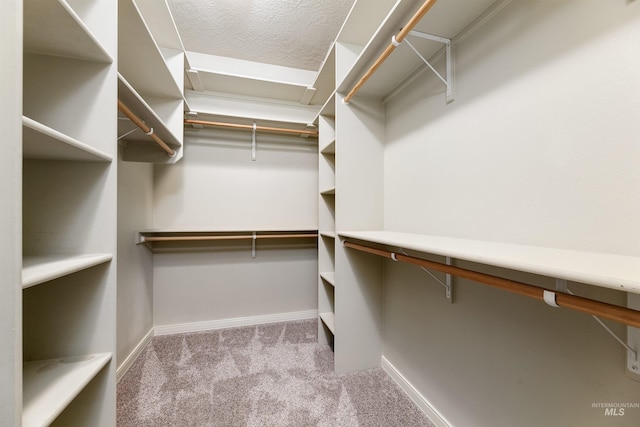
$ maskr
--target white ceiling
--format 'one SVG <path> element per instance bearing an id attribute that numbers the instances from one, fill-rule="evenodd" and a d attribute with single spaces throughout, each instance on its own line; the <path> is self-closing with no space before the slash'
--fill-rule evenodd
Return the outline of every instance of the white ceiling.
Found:
<path id="1" fill-rule="evenodd" d="M 167 0 L 186 50 L 196 52 L 314 71 L 318 70 L 355 0 Z"/>

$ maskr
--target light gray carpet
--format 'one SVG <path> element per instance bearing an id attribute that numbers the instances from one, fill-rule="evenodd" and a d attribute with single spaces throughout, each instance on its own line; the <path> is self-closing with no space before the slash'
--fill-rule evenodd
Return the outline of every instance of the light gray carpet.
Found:
<path id="1" fill-rule="evenodd" d="M 333 373 L 333 354 L 330 347 L 317 345 L 317 321 L 311 320 L 228 329 L 206 332 L 155 337 L 117 386 L 117 426 L 283 426 L 404 426 L 433 426 L 429 420 L 392 381 L 383 370 L 378 369 L 338 376 Z"/>

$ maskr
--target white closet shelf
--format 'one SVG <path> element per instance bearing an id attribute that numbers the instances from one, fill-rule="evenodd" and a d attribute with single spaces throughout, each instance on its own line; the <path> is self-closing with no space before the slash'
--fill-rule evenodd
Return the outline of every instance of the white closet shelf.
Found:
<path id="1" fill-rule="evenodd" d="M 506 2 L 493 0 L 478 0 L 471 3 L 464 0 L 438 1 L 416 26 L 414 30 L 452 39 L 456 43 L 455 37 L 468 34 L 484 22 L 486 16 L 501 8 L 500 4 Z M 392 38 L 407 22 L 416 9 L 415 1 L 399 0 L 393 7 L 362 51 L 343 80 L 337 83 L 339 93 L 348 93 L 379 55 L 391 42 Z M 358 93 L 375 97 L 384 97 L 424 65 L 421 59 L 407 46 L 401 44 L 375 72 Z M 441 50 L 443 44 L 409 37 L 422 56 L 428 59 Z"/>
<path id="2" fill-rule="evenodd" d="M 325 104 L 335 91 L 335 69 L 336 65 L 335 44 L 333 42 L 323 62 L 312 86 L 316 89 L 309 103 L 315 105 Z"/>
<path id="3" fill-rule="evenodd" d="M 640 293 L 640 257 L 532 246 L 521 245 L 418 234 L 387 231 L 339 231 L 339 237 L 357 240 L 443 256 L 526 272 L 634 293 Z"/>
<path id="4" fill-rule="evenodd" d="M 240 123 L 249 123 L 254 120 L 263 125 L 281 127 L 300 126 L 300 129 L 308 129 L 307 125 L 315 122 L 319 107 L 311 105 L 302 105 L 298 103 L 285 102 L 269 99 L 236 95 L 218 92 L 197 92 L 190 90 L 185 90 L 185 97 L 189 107 L 187 118 L 212 121 L 236 121 Z"/>
<path id="5" fill-rule="evenodd" d="M 118 73 L 118 97 L 128 108 L 145 122 L 166 144 L 175 149 L 182 147 L 181 139 L 172 132 L 166 124 L 128 81 L 124 76 Z M 149 144 L 149 149 L 155 152 L 159 151 L 162 153 L 149 137 L 139 130 L 136 131 L 124 139 L 130 141 L 141 141 Z M 125 127 L 119 124 L 119 133 L 123 135 Z M 129 122 L 128 128 L 132 129 L 136 126 Z"/>
<path id="6" fill-rule="evenodd" d="M 321 153 L 327 155 L 335 155 L 335 139 L 334 139 L 322 148 L 320 150 Z"/>
<path id="7" fill-rule="evenodd" d="M 55 419 L 112 358 L 112 353 L 106 353 L 56 359 L 27 362 L 23 363 L 23 406 L 22 425 L 25 427 L 50 425 Z"/>
<path id="8" fill-rule="evenodd" d="M 321 272 L 320 275 L 321 278 L 331 285 L 335 287 L 335 272 Z"/>
<path id="9" fill-rule="evenodd" d="M 24 0 L 24 50 L 29 52 L 107 63 L 113 63 L 112 58 L 81 19 L 65 0 Z"/>
<path id="10" fill-rule="evenodd" d="M 319 316 L 322 321 L 327 327 L 331 332 L 331 333 L 335 335 L 335 316 L 333 312 L 324 312 L 319 314 Z"/>
<path id="11" fill-rule="evenodd" d="M 333 117 L 335 117 L 335 93 L 336 91 L 334 90 L 323 106 L 322 106 L 315 119 L 314 122 L 318 122 L 318 117 L 319 115 L 323 115 Z"/>
<path id="12" fill-rule="evenodd" d="M 335 239 L 336 235 L 337 234 L 333 231 L 321 231 L 319 234 L 323 237 L 325 237 Z"/>
<path id="13" fill-rule="evenodd" d="M 268 239 L 317 238 L 318 234 L 317 229 L 299 229 L 301 228 L 289 229 L 259 228 L 261 229 L 213 229 L 209 230 L 197 229 L 176 229 L 152 230 L 140 231 L 136 233 L 136 244 L 152 245 L 158 242 L 196 242 L 219 241 L 244 240 L 260 239 Z"/>
<path id="14" fill-rule="evenodd" d="M 136 4 L 131 0 L 119 0 L 118 5 L 118 69 L 131 85 L 139 92 L 147 96 L 153 96 L 182 99 L 183 95 L 177 81 L 171 73 L 160 49 L 153 37 Z"/>
<path id="15" fill-rule="evenodd" d="M 32 119 L 23 115 L 22 121 L 23 123 L 23 157 L 29 159 L 75 160 L 80 161 L 93 161 L 112 162 L 112 156 L 88 145 Z"/>
<path id="16" fill-rule="evenodd" d="M 87 255 L 63 256 L 36 256 L 23 258 L 22 281 L 22 285 L 23 289 L 33 286 L 101 264 L 106 263 L 112 260 L 113 254 L 85 254 Z"/>

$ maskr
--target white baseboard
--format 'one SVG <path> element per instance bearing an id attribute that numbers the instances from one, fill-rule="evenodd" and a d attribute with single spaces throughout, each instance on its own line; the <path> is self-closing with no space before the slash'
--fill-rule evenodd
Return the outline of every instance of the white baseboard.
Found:
<path id="1" fill-rule="evenodd" d="M 256 316 L 226 319 L 190 323 L 156 326 L 154 329 L 155 335 L 166 335 L 180 333 L 186 333 L 220 329 L 244 326 L 282 322 L 311 319 L 318 318 L 318 310 L 308 310 L 305 311 L 282 313 L 267 315 Z"/>
<path id="2" fill-rule="evenodd" d="M 431 420 L 437 427 L 452 427 L 451 425 L 419 391 L 404 377 L 400 371 L 395 368 L 383 355 L 381 358 L 381 367 L 409 397 Z"/>
<path id="3" fill-rule="evenodd" d="M 142 339 L 133 350 L 121 364 L 117 367 L 116 372 L 116 379 L 118 383 L 133 364 L 142 352 L 151 341 L 154 335 L 154 329 L 152 328 Z"/>

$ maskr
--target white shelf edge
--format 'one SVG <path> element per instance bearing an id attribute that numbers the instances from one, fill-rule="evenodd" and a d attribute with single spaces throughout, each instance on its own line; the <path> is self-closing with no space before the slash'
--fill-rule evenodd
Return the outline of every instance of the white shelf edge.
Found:
<path id="1" fill-rule="evenodd" d="M 320 149 L 320 152 L 325 155 L 335 155 L 335 137 L 333 140 Z"/>
<path id="2" fill-rule="evenodd" d="M 140 230 L 137 233 L 144 234 L 154 234 L 187 233 L 233 233 L 262 232 L 317 232 L 317 226 L 289 227 L 265 227 L 261 226 L 257 227 L 245 227 L 239 226 L 237 227 L 221 227 L 215 227 L 209 228 L 205 227 L 183 228 L 156 228 Z"/>
<path id="3" fill-rule="evenodd" d="M 112 353 L 105 353 L 28 362 L 23 363 L 23 406 L 22 423 L 23 427 L 44 426 L 51 424 L 57 417 L 112 358 Z"/>
<path id="4" fill-rule="evenodd" d="M 25 28 L 25 51 L 42 54 L 88 60 L 106 63 L 113 63 L 112 57 L 73 9 L 66 0 L 41 0 L 37 2 L 32 0 L 24 3 L 30 5 L 25 10 L 24 22 L 28 24 L 32 22 L 41 22 L 41 19 L 33 19 L 34 14 L 44 14 L 46 24 L 41 26 Z M 64 34 L 67 39 L 67 43 L 62 43 L 51 36 L 39 37 L 41 45 L 37 47 L 31 45 L 32 38 L 28 36 L 31 31 L 52 31 L 51 28 L 47 28 L 47 24 L 59 26 L 61 18 L 69 18 L 74 25 L 67 25 L 62 28 L 57 28 L 56 35 Z M 58 12 L 53 12 L 56 2 L 59 7 Z M 43 49 L 42 43 L 51 44 Z M 83 39 L 89 43 L 77 43 Z M 88 46 L 92 46 L 89 52 L 87 50 Z M 62 45 L 62 49 L 57 47 Z"/>
<path id="5" fill-rule="evenodd" d="M 112 156 L 54 129 L 49 127 L 26 116 L 22 116 L 23 128 L 23 146 L 24 158 L 35 159 L 57 159 L 70 160 L 101 161 L 110 162 L 114 159 Z M 38 142 L 34 141 L 38 138 Z"/>
<path id="6" fill-rule="evenodd" d="M 119 43 L 118 48 L 119 55 L 118 62 L 119 71 L 125 70 L 124 74 L 130 73 L 129 80 L 135 80 L 134 84 L 144 95 L 180 99 L 184 97 L 183 91 L 170 71 L 158 44 L 153 37 L 152 33 L 137 4 L 134 0 L 129 0 L 119 3 L 118 34 Z M 154 70 L 151 74 L 146 73 L 145 78 L 139 74 L 139 70 L 144 70 L 144 67 L 148 67 L 147 71 Z"/>
<path id="7" fill-rule="evenodd" d="M 178 137 L 174 134 L 154 110 L 125 78 L 118 71 L 118 97 L 137 115 L 143 119 L 148 126 L 154 129 L 154 133 L 158 134 L 166 143 L 174 148 L 182 147 L 182 143 Z M 123 93 L 119 92 L 123 89 Z"/>
<path id="8" fill-rule="evenodd" d="M 489 265 L 583 283 L 627 292 L 640 293 L 640 257 L 543 247 L 513 244 L 409 233 L 376 230 L 374 231 L 342 231 L 338 233 L 341 238 L 351 238 L 363 241 L 397 247 Z"/>
<path id="9" fill-rule="evenodd" d="M 23 259 L 22 278 L 22 287 L 23 289 L 49 281 L 110 261 L 114 258 L 112 254 L 87 254 L 85 255 L 57 256 L 42 256 L 26 257 Z"/>
<path id="10" fill-rule="evenodd" d="M 336 237 L 336 233 L 333 231 L 321 231 L 319 234 L 323 237 L 325 237 L 335 239 Z"/>
<path id="11" fill-rule="evenodd" d="M 335 287 L 335 272 L 321 272 L 320 275 L 321 278 L 331 285 Z"/>
<path id="12" fill-rule="evenodd" d="M 330 331 L 331 333 L 335 335 L 335 317 L 334 313 L 330 312 L 324 312 L 319 314 L 320 318 Z"/>

